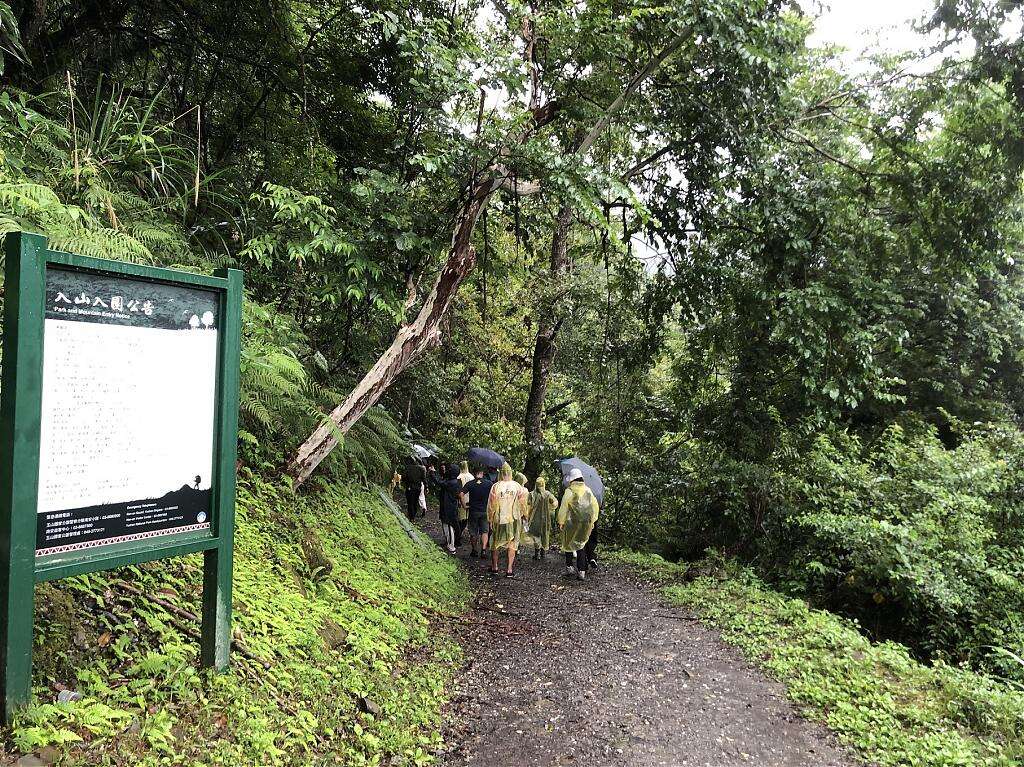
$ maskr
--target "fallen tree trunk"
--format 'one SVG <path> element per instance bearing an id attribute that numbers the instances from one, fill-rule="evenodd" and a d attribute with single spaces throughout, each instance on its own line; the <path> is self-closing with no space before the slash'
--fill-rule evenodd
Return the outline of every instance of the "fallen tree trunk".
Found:
<path id="1" fill-rule="evenodd" d="M 492 173 L 474 185 L 461 211 L 447 260 L 415 320 L 399 329 L 393 342 L 341 404 L 337 406 L 298 448 L 287 465 L 287 471 L 297 487 L 306 480 L 352 426 L 380 397 L 400 373 L 440 340 L 440 326 L 462 282 L 474 266 L 476 255 L 471 239 L 476 223 L 490 196 L 504 181 L 504 175 Z"/>

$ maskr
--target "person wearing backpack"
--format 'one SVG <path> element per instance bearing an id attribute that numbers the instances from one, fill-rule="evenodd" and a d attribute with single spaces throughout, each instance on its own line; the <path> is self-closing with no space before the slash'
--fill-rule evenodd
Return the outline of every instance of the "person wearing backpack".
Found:
<path id="1" fill-rule="evenodd" d="M 561 548 L 565 555 L 566 569 L 564 575 L 569 578 L 577 574 L 580 580 L 585 580 L 588 567 L 586 544 L 590 538 L 599 515 L 599 506 L 596 496 L 584 483 L 582 472 L 574 467 L 567 476 L 568 485 L 563 494 L 557 517 L 557 521 L 561 530 Z"/>
<path id="2" fill-rule="evenodd" d="M 552 521 L 558 507 L 558 499 L 547 489 L 544 477 L 538 477 L 535 482 L 535 489 L 529 496 L 530 518 L 528 532 L 534 543 L 534 559 L 543 558 L 551 543 Z"/>
<path id="3" fill-rule="evenodd" d="M 483 467 L 477 467 L 474 479 L 463 485 L 462 496 L 468 507 L 468 529 L 471 545 L 471 557 L 478 557 L 482 559 L 486 557 L 488 548 L 489 525 L 487 511 L 491 488 L 494 483 L 485 477 L 485 473 Z"/>
<path id="4" fill-rule="evenodd" d="M 461 544 L 461 531 L 459 527 L 459 509 L 461 500 L 462 484 L 458 477 L 458 468 L 453 465 L 442 465 L 439 471 L 432 470 L 428 476 L 428 482 L 437 490 L 439 498 L 439 514 L 447 551 L 454 555 Z"/>
<path id="5" fill-rule="evenodd" d="M 407 507 L 407 515 L 410 521 L 415 521 L 420 505 L 420 500 L 423 493 L 425 478 L 425 472 L 422 466 L 415 462 L 412 458 L 408 458 L 399 473 L 400 483 L 404 490 Z"/>
<path id="6" fill-rule="evenodd" d="M 460 496 L 459 511 L 459 526 L 460 538 L 465 533 L 468 523 L 469 512 L 468 505 L 468 500 L 465 494 Z M 468 462 L 462 460 L 458 478 L 464 490 L 469 482 L 471 482 L 475 479 L 474 474 L 470 472 Z"/>

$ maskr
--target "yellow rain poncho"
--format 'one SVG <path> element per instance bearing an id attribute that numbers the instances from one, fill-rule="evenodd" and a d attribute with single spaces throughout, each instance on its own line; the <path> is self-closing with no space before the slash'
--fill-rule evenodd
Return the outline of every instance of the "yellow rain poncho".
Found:
<path id="1" fill-rule="evenodd" d="M 571 482 L 564 492 L 556 520 L 562 529 L 562 551 L 569 553 L 583 549 L 589 538 L 599 515 L 599 504 L 593 492 L 581 481 Z"/>
<path id="2" fill-rule="evenodd" d="M 488 502 L 487 515 L 491 530 L 490 545 L 494 551 L 516 547 L 524 526 L 524 522 L 528 517 L 527 492 L 521 484 L 512 479 L 512 469 L 506 463 L 501 469 L 499 481 L 492 486 Z"/>
<path id="3" fill-rule="evenodd" d="M 553 522 L 554 517 L 558 508 L 558 500 L 547 488 L 543 477 L 537 478 L 534 491 L 530 493 L 529 502 L 530 511 L 529 534 L 533 539 L 536 546 L 540 549 L 546 549 L 550 547 Z"/>
<path id="4" fill-rule="evenodd" d="M 463 461 L 461 464 L 461 470 L 458 478 L 463 487 L 475 479 L 474 475 L 469 471 L 468 461 Z M 468 520 L 468 500 L 463 495 L 459 507 L 459 517 L 460 521 L 464 521 Z"/>

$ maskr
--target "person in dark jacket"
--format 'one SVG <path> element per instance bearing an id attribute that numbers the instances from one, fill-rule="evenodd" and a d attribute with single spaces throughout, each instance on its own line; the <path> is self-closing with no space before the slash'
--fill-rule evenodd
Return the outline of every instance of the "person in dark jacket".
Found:
<path id="1" fill-rule="evenodd" d="M 490 493 L 493 482 L 486 477 L 483 468 L 476 468 L 474 479 L 465 484 L 463 488 L 463 495 L 468 506 L 468 530 L 472 547 L 471 556 L 485 558 L 488 544 L 489 528 L 487 516 L 487 506 Z"/>
<path id="2" fill-rule="evenodd" d="M 460 495 L 462 491 L 462 484 L 458 477 L 458 468 L 453 465 L 442 466 L 443 474 L 432 471 L 429 476 L 430 483 L 438 491 L 439 499 L 439 513 L 447 551 L 452 554 L 456 554 L 458 542 Z"/>
<path id="3" fill-rule="evenodd" d="M 408 458 L 400 473 L 401 484 L 404 490 L 407 507 L 407 515 L 410 521 L 415 520 L 419 506 L 425 480 L 425 470 L 414 459 Z"/>
<path id="4" fill-rule="evenodd" d="M 437 456 L 432 456 L 427 459 L 426 468 L 428 479 L 427 485 L 436 495 L 437 504 L 439 509 L 443 506 L 444 490 L 442 486 L 436 482 L 429 481 L 430 477 L 434 477 L 440 480 L 446 479 L 447 467 Z"/>

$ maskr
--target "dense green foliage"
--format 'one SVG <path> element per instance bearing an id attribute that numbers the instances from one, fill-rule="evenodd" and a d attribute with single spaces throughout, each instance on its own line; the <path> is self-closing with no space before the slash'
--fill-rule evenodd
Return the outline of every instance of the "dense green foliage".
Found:
<path id="1" fill-rule="evenodd" d="M 440 615 L 461 610 L 467 585 L 452 561 L 433 548 L 418 547 L 373 492 L 333 486 L 301 498 L 247 474 L 240 487 L 235 552 L 235 628 L 246 654 L 235 648 L 233 670 L 225 676 L 198 672 L 198 624 L 179 611 L 197 611 L 202 578 L 202 558 L 188 557 L 75 578 L 37 587 L 36 704 L 20 716 L 10 735 L 15 750 L 28 751 L 55 746 L 67 765 L 144 764 L 234 765 L 248 763 L 291 765 L 303 760 L 313 763 L 378 764 L 389 759 L 421 765 L 436 744 L 439 701 L 457 649 L 429 627 Z M 58 689 L 78 691 L 80 700 L 54 702 Z"/>
<path id="2" fill-rule="evenodd" d="M 1024 47 L 1019 0 L 939 0 L 921 28 L 944 36 L 935 50 L 879 56 L 852 71 L 835 52 L 807 47 L 814 19 L 787 0 L 420 2 L 114 0 L 110 2 L 0 0 L 0 231 L 41 230 L 58 249 L 203 271 L 230 264 L 246 270 L 240 458 L 253 477 L 276 485 L 288 456 L 344 397 L 427 300 L 481 179 L 497 173 L 469 237 L 469 272 L 428 345 L 408 355 L 406 370 L 350 432 L 322 470 L 331 481 L 362 482 L 385 479 L 410 437 L 423 434 L 454 456 L 474 443 L 496 448 L 518 464 L 577 452 L 609 480 L 601 536 L 676 559 L 700 559 L 709 548 L 743 560 L 773 587 L 857 620 L 860 632 L 906 644 L 917 659 L 971 668 L 1024 684 L 1024 468 L 1024 304 L 1021 175 L 1024 166 Z M 539 447 L 525 414 L 536 391 L 542 391 Z M 318 510 L 301 503 L 281 518 L 305 526 Z M 545 348 L 553 354 L 550 369 L 536 363 Z"/>
<path id="3" fill-rule="evenodd" d="M 750 162 L 729 164 L 695 195 L 696 178 L 675 187 L 665 175 L 649 195 L 659 226 L 651 231 L 668 249 L 662 269 L 645 279 L 645 299 L 630 329 L 633 346 L 615 355 L 615 396 L 600 402 L 587 378 L 569 375 L 591 413 L 579 445 L 613 471 L 616 494 L 607 527 L 619 540 L 676 557 L 699 558 L 708 547 L 748 560 L 777 585 L 860 620 L 865 631 L 907 643 L 921 656 L 968 663 L 1017 680 L 1024 679 L 1024 615 L 1020 598 L 1022 361 L 1021 204 L 1022 114 L 1014 96 L 1012 65 L 996 79 L 988 60 L 950 60 L 924 74 L 908 75 L 914 56 L 881 60 L 857 78 L 844 74 L 821 52 L 800 52 L 787 88 L 774 106 L 773 127 L 743 136 Z M 619 430 L 590 425 L 602 415 Z M 634 348 L 654 352 L 637 360 Z"/>
<path id="4" fill-rule="evenodd" d="M 724 640 L 737 646 L 751 660 L 785 683 L 789 696 L 814 718 L 822 720 L 870 763 L 886 766 L 913 765 L 924 767 L 998 767 L 1018 764 L 1024 753 L 1019 733 L 1024 721 L 1024 695 L 1018 686 L 941 663 L 926 666 L 913 659 L 902 645 L 890 642 L 874 643 L 864 638 L 859 626 L 768 589 L 750 570 L 727 566 L 720 560 L 710 560 L 694 566 L 698 576 L 678 584 L 688 569 L 651 556 L 626 555 L 621 558 L 667 584 L 662 593 L 673 603 L 695 608 L 705 621 L 721 629 Z"/>

